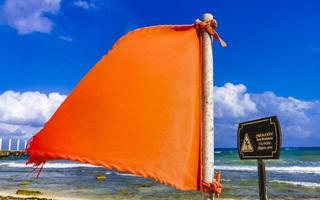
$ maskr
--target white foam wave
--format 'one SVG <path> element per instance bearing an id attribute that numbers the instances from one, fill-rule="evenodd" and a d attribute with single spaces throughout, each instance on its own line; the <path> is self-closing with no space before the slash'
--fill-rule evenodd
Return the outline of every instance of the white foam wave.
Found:
<path id="1" fill-rule="evenodd" d="M 114 174 L 121 176 L 127 176 L 138 177 L 138 175 L 131 174 L 125 173 L 114 172 Z"/>
<path id="2" fill-rule="evenodd" d="M 53 169 L 62 168 L 69 168 L 86 167 L 98 167 L 89 164 L 73 163 L 46 163 L 44 166 L 44 168 L 55 168 Z M 34 166 L 30 165 L 26 165 L 25 163 L 9 162 L 3 162 L 5 163 L 0 163 L 0 167 L 18 168 L 31 168 Z"/>
<path id="3" fill-rule="evenodd" d="M 270 166 L 265 168 L 268 169 L 266 170 L 273 172 L 283 173 L 296 174 L 320 174 L 320 166 Z M 54 169 L 65 168 L 72 168 L 85 167 L 87 168 L 98 167 L 100 166 L 89 165 L 91 164 L 73 163 L 65 163 L 53 162 L 49 162 L 44 165 L 44 168 L 50 168 Z M 216 165 L 215 168 L 216 170 L 237 171 L 244 171 L 253 172 L 257 171 L 257 167 L 255 166 L 243 165 Z M 18 162 L 11 161 L 7 162 L 0 162 L 0 167 L 17 168 L 31 168 L 34 166 L 30 165 L 26 165 L 24 162 Z M 127 176 L 136 176 L 131 174 L 119 173 L 115 172 L 114 174 L 118 175 Z"/>
<path id="4" fill-rule="evenodd" d="M 74 163 L 46 163 L 44 166 L 45 170 L 46 168 L 51 169 L 55 169 L 74 168 L 83 167 L 90 168 L 99 168 L 99 166 L 96 166 L 88 164 Z M 3 162 L 5 163 L 0 163 L 0 167 L 9 168 L 31 168 L 34 166 L 30 165 L 26 165 L 25 163 L 9 162 Z M 139 176 L 127 173 L 123 173 L 112 171 L 108 171 L 104 173 L 107 175 L 109 175 L 114 174 L 120 176 L 128 176 L 137 177 Z"/>
<path id="5" fill-rule="evenodd" d="M 312 188 L 320 188 L 320 183 L 308 182 L 302 182 L 290 181 L 276 180 L 272 180 L 269 182 L 282 183 L 289 184 L 291 185 L 300 186 Z"/>
<path id="6" fill-rule="evenodd" d="M 297 148 L 285 148 L 285 150 L 290 151 L 297 151 L 299 149 Z"/>
<path id="7" fill-rule="evenodd" d="M 309 166 L 303 166 L 305 167 L 299 166 L 294 166 L 278 167 L 272 166 L 274 167 L 267 167 L 265 168 L 269 171 L 281 173 L 298 174 L 320 174 L 320 166 L 313 167 Z M 219 170 L 234 171 L 257 171 L 257 167 L 255 166 L 234 166 L 222 165 L 220 166 L 215 166 L 215 169 Z"/>
<path id="8" fill-rule="evenodd" d="M 213 153 L 218 154 L 222 153 L 220 152 L 222 151 L 216 151 Z"/>

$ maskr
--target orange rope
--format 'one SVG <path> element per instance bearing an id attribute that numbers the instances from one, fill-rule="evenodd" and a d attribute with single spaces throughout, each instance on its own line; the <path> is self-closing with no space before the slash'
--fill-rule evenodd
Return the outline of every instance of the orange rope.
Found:
<path id="1" fill-rule="evenodd" d="M 212 183 L 204 182 L 203 180 L 202 185 L 204 187 L 202 187 L 203 192 L 209 193 L 210 192 L 215 193 L 215 197 L 217 198 L 221 195 L 222 191 L 222 187 L 223 187 L 221 183 L 220 184 L 221 178 L 221 173 L 219 172 L 218 171 L 215 175 L 215 177 L 216 181 Z"/>
<path id="2" fill-rule="evenodd" d="M 216 29 L 218 25 L 217 21 L 214 19 L 212 19 L 208 21 L 204 22 L 198 19 L 197 19 L 195 23 L 195 27 L 201 30 L 205 30 L 212 36 L 217 40 L 219 41 L 222 47 L 227 47 L 227 46 L 226 42 L 222 40 L 218 33 L 217 34 Z"/>

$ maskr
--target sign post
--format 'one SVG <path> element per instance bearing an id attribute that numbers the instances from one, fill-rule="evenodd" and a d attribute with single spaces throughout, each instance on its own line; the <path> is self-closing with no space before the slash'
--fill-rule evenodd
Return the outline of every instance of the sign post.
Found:
<path id="1" fill-rule="evenodd" d="M 257 163 L 259 184 L 259 195 L 261 200 L 267 200 L 266 185 L 266 178 L 265 165 L 263 159 L 278 159 L 280 155 L 281 143 L 281 130 L 279 122 L 276 116 L 271 116 L 273 117 L 269 117 L 246 122 L 240 123 L 238 130 L 238 137 L 237 142 L 240 159 L 257 159 Z"/>
<path id="2" fill-rule="evenodd" d="M 265 165 L 263 161 L 263 159 L 258 159 L 257 161 L 258 173 L 259 189 L 259 195 L 261 200 L 267 200 L 266 187 L 266 180 Z"/>

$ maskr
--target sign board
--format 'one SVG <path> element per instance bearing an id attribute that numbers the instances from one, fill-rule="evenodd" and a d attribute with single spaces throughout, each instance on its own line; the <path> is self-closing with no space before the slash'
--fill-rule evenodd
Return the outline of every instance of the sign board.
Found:
<path id="1" fill-rule="evenodd" d="M 237 140 L 240 159 L 278 159 L 279 157 L 281 145 L 281 130 L 279 122 L 276 116 L 271 116 L 273 117 L 269 117 L 251 121 L 245 122 L 239 124 L 238 133 L 238 138 Z"/>

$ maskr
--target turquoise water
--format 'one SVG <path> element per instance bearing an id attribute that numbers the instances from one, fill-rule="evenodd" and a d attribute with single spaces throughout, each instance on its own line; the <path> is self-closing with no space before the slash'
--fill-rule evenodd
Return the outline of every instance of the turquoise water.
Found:
<path id="1" fill-rule="evenodd" d="M 283 148 L 279 160 L 265 160 L 267 177 L 267 186 L 268 196 L 271 198 L 280 198 L 293 197 L 301 199 L 310 198 L 320 198 L 320 148 Z M 220 151 L 216 151 L 215 158 L 216 169 L 222 171 L 224 180 L 225 192 L 225 197 L 234 197 L 236 193 L 239 197 L 249 197 L 253 199 L 258 198 L 258 188 L 256 160 L 239 160 L 238 154 L 236 149 L 224 149 Z"/>
<path id="2" fill-rule="evenodd" d="M 35 179 L 35 174 L 30 174 L 31 168 L 25 166 L 25 159 L 6 158 L 0 160 L 0 191 L 14 191 L 18 189 L 28 189 L 39 190 L 47 194 L 56 196 L 79 197 L 87 199 L 177 199 L 199 199 L 200 193 L 192 191 L 178 191 L 150 180 L 128 174 L 123 174 L 101 168 L 79 163 L 61 161 L 47 163 L 39 179 Z M 283 148 L 279 160 L 266 160 L 267 180 L 267 190 L 269 198 L 279 198 L 281 199 L 291 197 L 298 199 L 315 198 L 320 200 L 320 148 Z M 238 154 L 236 149 L 216 149 L 215 154 L 215 169 L 222 172 L 222 183 L 224 187 L 222 197 L 229 198 L 235 198 L 258 199 L 258 187 L 256 164 L 256 160 L 239 160 Z M 107 179 L 104 181 L 96 181 L 96 175 L 106 175 Z M 27 180 L 33 181 L 30 185 L 21 186 L 21 183 Z"/>

